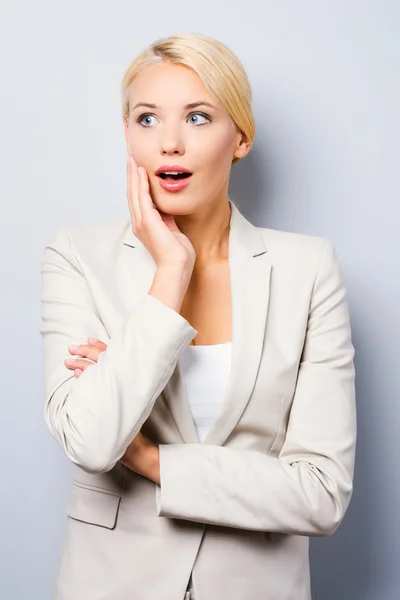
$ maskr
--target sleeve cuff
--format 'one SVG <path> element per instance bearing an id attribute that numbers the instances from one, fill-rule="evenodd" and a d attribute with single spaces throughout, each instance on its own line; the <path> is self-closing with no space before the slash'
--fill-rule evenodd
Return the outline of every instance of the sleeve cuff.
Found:
<path id="1" fill-rule="evenodd" d="M 198 331 L 181 315 L 176 311 L 168 306 L 158 299 L 148 293 L 143 299 L 141 308 L 143 312 L 141 316 L 146 323 L 146 328 L 150 328 L 149 334 L 156 334 L 161 331 L 168 338 L 169 336 L 171 340 L 178 340 L 179 346 L 187 344 L 197 335 Z"/>
<path id="2" fill-rule="evenodd" d="M 185 492 L 187 496 L 188 491 L 184 482 L 190 480 L 186 471 L 191 469 L 192 455 L 190 451 L 192 444 L 159 444 L 159 450 L 160 472 L 160 485 L 156 485 L 156 499 L 157 515 L 161 517 L 184 518 Z M 181 452 L 183 447 L 186 452 Z"/>

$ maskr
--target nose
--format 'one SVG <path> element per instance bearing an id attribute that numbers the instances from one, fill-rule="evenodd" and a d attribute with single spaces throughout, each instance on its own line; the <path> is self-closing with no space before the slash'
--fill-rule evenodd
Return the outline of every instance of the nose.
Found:
<path id="1" fill-rule="evenodd" d="M 163 130 L 160 134 L 160 152 L 162 156 L 169 155 L 180 155 L 184 154 L 185 150 L 185 146 L 182 134 L 178 126 L 173 126 L 165 127 L 164 125 Z"/>

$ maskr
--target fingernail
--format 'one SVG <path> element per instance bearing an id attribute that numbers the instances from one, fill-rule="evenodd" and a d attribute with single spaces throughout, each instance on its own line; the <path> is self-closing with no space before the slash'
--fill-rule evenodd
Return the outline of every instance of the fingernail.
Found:
<path id="1" fill-rule="evenodd" d="M 128 153 L 127 158 L 127 165 L 130 166 L 131 162 L 130 156 Z"/>
<path id="2" fill-rule="evenodd" d="M 100 341 L 96 339 L 91 337 L 88 337 L 88 342 L 94 344 L 94 343 L 98 343 Z"/>
<path id="3" fill-rule="evenodd" d="M 71 351 L 78 351 L 79 347 L 78 345 L 71 345 L 67 348 Z"/>

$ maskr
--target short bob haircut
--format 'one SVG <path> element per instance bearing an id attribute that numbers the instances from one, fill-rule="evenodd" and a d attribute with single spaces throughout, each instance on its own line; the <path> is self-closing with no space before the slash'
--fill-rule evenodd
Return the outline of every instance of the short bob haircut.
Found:
<path id="1" fill-rule="evenodd" d="M 126 71 L 122 81 L 122 114 L 124 122 L 129 118 L 129 94 L 130 86 L 140 71 L 148 66 L 168 62 L 187 66 L 197 73 L 205 87 L 213 97 L 217 99 L 233 121 L 238 131 L 243 133 L 252 146 L 255 136 L 255 124 L 251 106 L 252 93 L 250 84 L 244 68 L 236 55 L 224 44 L 216 40 L 197 33 L 187 33 L 174 35 L 156 40 L 136 57 Z M 232 161 L 232 165 L 241 159 L 234 157 Z"/>

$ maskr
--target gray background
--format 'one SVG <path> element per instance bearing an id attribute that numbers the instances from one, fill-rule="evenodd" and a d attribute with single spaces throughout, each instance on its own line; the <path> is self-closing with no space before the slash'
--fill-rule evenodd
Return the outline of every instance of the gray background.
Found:
<path id="1" fill-rule="evenodd" d="M 255 146 L 248 158 L 233 168 L 230 193 L 242 211 L 254 224 L 329 237 L 335 244 L 348 289 L 356 354 L 359 433 L 354 499 L 341 527 L 334 537 L 312 541 L 313 596 L 315 600 L 396 600 L 400 597 L 399 484 L 399 312 L 399 143 L 400 3 L 395 1 L 250 1 L 230 3 L 203 0 L 199 3 L 164 1 L 65 2 L 0 0 L 1 169 L 0 188 L 1 334 L 1 473 L 0 596 L 6 600 L 49 600 L 56 573 L 65 521 L 65 504 L 73 469 L 45 427 L 40 327 L 40 268 L 43 248 L 58 226 L 129 216 L 125 192 L 125 153 L 119 92 L 122 74 L 138 51 L 156 38 L 176 32 L 202 32 L 228 43 L 243 61 L 253 87 L 255 113 L 258 130 Z"/>

